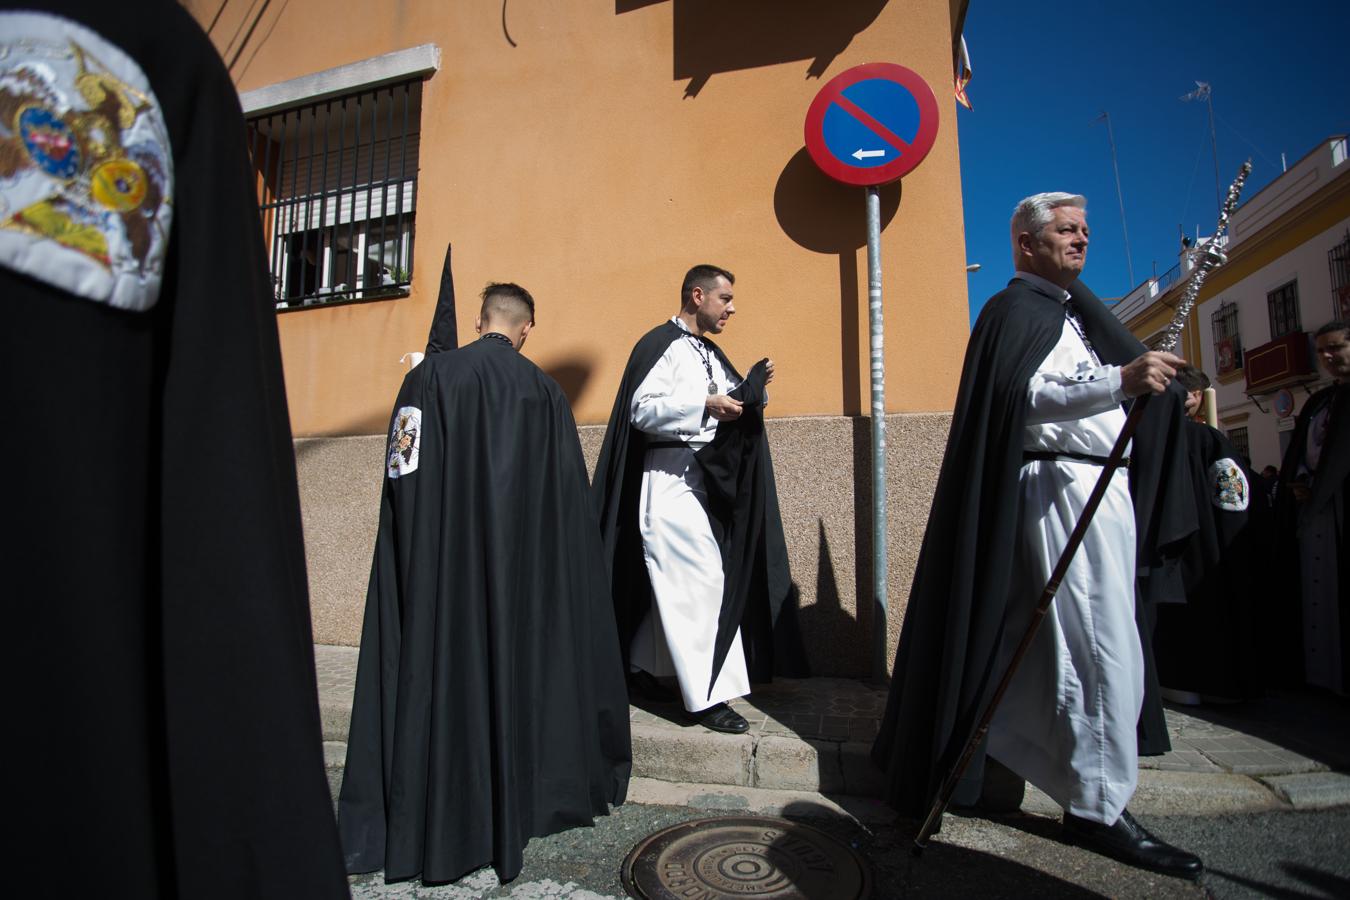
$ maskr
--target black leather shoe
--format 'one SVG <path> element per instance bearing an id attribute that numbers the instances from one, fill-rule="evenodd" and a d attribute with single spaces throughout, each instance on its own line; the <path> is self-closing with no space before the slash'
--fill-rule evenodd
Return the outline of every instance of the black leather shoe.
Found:
<path id="1" fill-rule="evenodd" d="M 627 681 L 630 694 L 635 694 L 647 700 L 655 702 L 673 702 L 680 698 L 678 692 L 662 684 L 652 675 L 644 670 L 640 670 L 629 674 Z"/>
<path id="2" fill-rule="evenodd" d="M 749 730 L 749 722 L 725 703 L 720 703 L 704 710 L 685 713 L 686 718 L 714 731 L 732 734 L 742 734 Z"/>
<path id="3" fill-rule="evenodd" d="M 1197 856 L 1161 841 L 1136 822 L 1127 811 L 1123 811 L 1116 822 L 1109 826 L 1066 813 L 1064 817 L 1062 835 L 1066 842 L 1088 849 L 1123 863 L 1167 875 L 1194 880 L 1200 876 L 1203 870 L 1202 862 Z"/>

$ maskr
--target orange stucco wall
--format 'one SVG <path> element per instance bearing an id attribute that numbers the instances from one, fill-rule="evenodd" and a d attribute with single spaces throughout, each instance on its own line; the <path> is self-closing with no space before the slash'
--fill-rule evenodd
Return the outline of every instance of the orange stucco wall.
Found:
<path id="1" fill-rule="evenodd" d="M 838 186 L 817 172 L 804 153 L 802 128 L 807 105 L 825 80 L 858 63 L 893 60 L 916 70 L 935 88 L 942 117 L 936 146 L 921 168 L 882 192 L 888 410 L 893 412 L 950 410 L 968 329 L 958 152 L 950 84 L 952 15 L 949 0 L 828 4 L 802 0 L 649 0 L 447 3 L 442 0 L 302 0 L 256 5 L 236 0 L 186 2 L 221 50 L 242 92 L 432 41 L 442 49 L 442 67 L 424 83 L 415 265 L 411 298 L 281 313 L 279 320 L 293 428 L 298 436 L 382 432 L 403 372 L 400 356 L 425 344 L 447 242 L 454 242 L 461 340 L 472 334 L 477 292 L 488 280 L 514 280 L 532 290 L 540 311 L 525 353 L 565 386 L 580 424 L 605 421 L 628 352 L 638 335 L 677 310 L 679 280 L 691 264 L 710 261 L 735 271 L 738 313 L 719 342 L 742 367 L 767 354 L 777 362 L 773 415 L 855 414 L 868 408 L 867 274 L 862 189 Z"/>

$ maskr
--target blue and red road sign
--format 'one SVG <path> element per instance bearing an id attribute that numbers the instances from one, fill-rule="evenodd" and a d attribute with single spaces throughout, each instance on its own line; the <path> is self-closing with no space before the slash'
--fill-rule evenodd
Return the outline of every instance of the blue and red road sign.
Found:
<path id="1" fill-rule="evenodd" d="M 881 185 L 897 180 L 920 164 L 934 145 L 938 126 L 938 106 L 931 88 L 916 72 L 895 63 L 871 63 L 850 68 L 825 84 L 809 106 L 805 124 L 805 144 L 813 160 L 827 175 L 847 184 L 861 186 Z"/>

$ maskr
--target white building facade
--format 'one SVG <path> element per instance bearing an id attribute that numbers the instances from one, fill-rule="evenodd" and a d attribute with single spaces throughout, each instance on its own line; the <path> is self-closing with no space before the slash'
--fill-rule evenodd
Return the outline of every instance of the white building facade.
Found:
<path id="1" fill-rule="evenodd" d="M 1280 463 L 1298 412 L 1310 394 L 1331 382 L 1313 358 L 1313 333 L 1328 321 L 1350 319 L 1350 162 L 1345 135 L 1327 139 L 1239 207 L 1231 219 L 1226 247 L 1227 263 L 1210 272 L 1177 349 L 1208 374 L 1215 386 L 1219 427 L 1249 457 L 1255 469 Z M 1113 308 L 1118 318 L 1147 344 L 1168 324 L 1189 278 L 1189 249 L 1176 268 L 1135 288 Z"/>

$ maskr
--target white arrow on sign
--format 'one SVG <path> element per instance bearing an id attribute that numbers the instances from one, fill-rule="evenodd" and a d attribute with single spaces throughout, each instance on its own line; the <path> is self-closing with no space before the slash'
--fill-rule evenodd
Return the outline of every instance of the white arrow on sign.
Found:
<path id="1" fill-rule="evenodd" d="M 887 152 L 883 149 L 877 150 L 864 150 L 860 148 L 851 156 L 854 158 L 860 160 L 867 158 L 882 157 Z"/>

